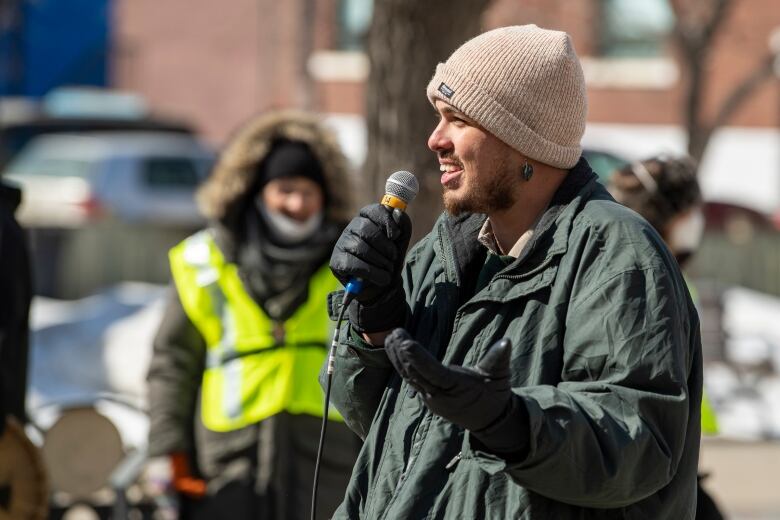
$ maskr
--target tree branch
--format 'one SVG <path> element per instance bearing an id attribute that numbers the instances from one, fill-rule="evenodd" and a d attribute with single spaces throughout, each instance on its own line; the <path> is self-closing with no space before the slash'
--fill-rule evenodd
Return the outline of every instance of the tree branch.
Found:
<path id="1" fill-rule="evenodd" d="M 716 0 L 710 17 L 703 25 L 702 29 L 703 29 L 701 38 L 702 44 L 706 46 L 710 44 L 715 34 L 716 34 L 726 17 L 726 14 L 732 2 L 731 0 Z"/>
<path id="2" fill-rule="evenodd" d="M 715 35 L 720 28 L 732 4 L 732 0 L 710 0 L 709 16 L 699 22 L 691 12 L 693 7 L 684 0 L 671 0 L 670 4 L 675 16 L 675 23 L 671 32 L 681 45 L 686 54 L 693 57 L 705 53 Z"/>
<path id="3" fill-rule="evenodd" d="M 752 92 L 764 81 L 773 75 L 775 58 L 774 54 L 767 54 L 757 68 L 737 86 L 732 90 L 724 102 L 710 126 L 716 128 L 728 122 L 733 113 L 737 110 Z"/>

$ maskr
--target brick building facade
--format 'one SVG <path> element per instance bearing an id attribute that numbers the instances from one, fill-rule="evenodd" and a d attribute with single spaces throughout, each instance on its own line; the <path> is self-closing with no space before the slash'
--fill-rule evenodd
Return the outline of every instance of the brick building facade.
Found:
<path id="1" fill-rule="evenodd" d="M 364 104 L 364 81 L 368 73 L 368 59 L 355 45 L 344 45 L 346 4 L 364 10 L 371 0 L 234 0 L 225 3 L 214 0 L 114 0 L 113 86 L 144 94 L 154 111 L 189 119 L 209 142 L 219 146 L 236 126 L 253 114 L 274 107 L 299 107 L 324 113 L 352 115 L 352 125 L 360 127 Z M 604 148 L 634 159 L 660 152 L 683 153 L 687 140 L 682 130 L 684 86 L 688 76 L 668 35 L 658 34 L 652 52 L 641 55 L 610 54 L 615 48 L 605 46 L 605 34 L 622 31 L 631 37 L 644 20 L 636 17 L 655 17 L 668 30 L 674 19 L 665 0 L 494 0 L 482 19 L 484 29 L 505 25 L 529 23 L 570 32 L 581 57 L 589 90 L 589 122 L 584 143 L 591 148 Z M 780 133 L 780 76 L 777 72 L 761 83 L 726 123 L 727 129 L 715 135 L 701 166 L 704 196 L 745 204 L 770 214 L 780 211 Z M 770 53 L 770 35 L 779 33 L 780 15 L 776 0 L 735 0 L 714 43 L 706 68 L 705 117 L 712 117 L 732 90 Z M 741 164 L 740 185 L 733 186 L 733 164 Z M 347 139 L 358 151 L 352 158 L 360 162 L 361 139 Z M 637 16 L 621 16 L 620 9 L 639 9 Z"/>
<path id="2" fill-rule="evenodd" d="M 117 0 L 114 15 L 115 34 L 113 79 L 116 87 L 141 92 L 157 110 L 191 118 L 211 142 L 221 142 L 235 125 L 250 114 L 269 107 L 296 106 L 327 112 L 361 114 L 363 109 L 363 79 L 367 71 L 366 60 L 355 52 L 332 52 L 337 49 L 338 0 L 234 0 L 228 3 L 211 0 Z M 663 65 L 663 75 L 672 77 L 664 84 L 653 83 L 621 85 L 619 80 L 611 83 L 610 76 L 642 72 L 642 65 L 616 64 L 598 57 L 599 0 L 496 0 L 484 15 L 484 28 L 513 24 L 533 23 L 570 32 L 584 63 L 589 82 L 589 121 L 634 124 L 680 124 L 682 109 L 681 86 L 686 77 L 667 42 L 660 58 L 646 61 L 645 76 L 654 66 Z M 749 74 L 769 50 L 769 34 L 780 25 L 780 11 L 775 0 L 737 0 L 717 39 L 708 72 L 707 113 L 711 114 L 740 79 Z M 780 80 L 765 82 L 733 117 L 729 124 L 752 127 L 776 127 L 780 118 Z"/>

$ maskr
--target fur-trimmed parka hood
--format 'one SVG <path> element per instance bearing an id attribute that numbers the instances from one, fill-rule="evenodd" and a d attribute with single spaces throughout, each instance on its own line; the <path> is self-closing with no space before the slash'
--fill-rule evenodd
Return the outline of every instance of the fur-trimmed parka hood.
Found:
<path id="1" fill-rule="evenodd" d="M 267 155 L 274 140 L 284 138 L 307 143 L 322 164 L 326 183 L 327 197 L 326 218 L 334 222 L 347 222 L 351 214 L 349 179 L 347 161 L 333 133 L 324 127 L 315 115 L 293 110 L 267 112 L 251 120 L 237 132 L 224 148 L 211 175 L 197 193 L 197 199 L 201 212 L 209 219 L 231 227 L 245 206 L 247 199 L 255 185 L 255 177 L 259 165 Z"/>

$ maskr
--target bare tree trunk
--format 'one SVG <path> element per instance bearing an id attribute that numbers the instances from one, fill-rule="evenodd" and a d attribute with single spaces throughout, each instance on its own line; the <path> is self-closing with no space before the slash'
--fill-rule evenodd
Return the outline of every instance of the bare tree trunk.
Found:
<path id="1" fill-rule="evenodd" d="M 688 48 L 685 53 L 689 71 L 689 79 L 685 94 L 685 122 L 688 138 L 688 153 L 698 161 L 701 159 L 709 139 L 709 132 L 706 125 L 702 120 L 702 109 L 705 92 L 704 70 L 702 64 L 706 57 L 706 50 L 696 48 L 692 49 Z"/>
<path id="2" fill-rule="evenodd" d="M 703 120 L 702 109 L 706 93 L 705 68 L 711 49 L 713 40 L 725 19 L 733 0 L 708 0 L 704 3 L 700 0 L 672 0 L 671 5 L 674 11 L 676 20 L 673 34 L 689 76 L 685 91 L 684 102 L 685 123 L 688 136 L 688 153 L 698 161 L 703 155 L 712 132 Z"/>
<path id="3" fill-rule="evenodd" d="M 314 105 L 314 83 L 308 69 L 308 58 L 312 54 L 314 47 L 314 36 L 315 0 L 302 0 L 300 4 L 300 19 L 299 17 L 301 39 L 298 57 L 298 76 L 301 80 L 299 87 L 297 105 L 306 110 L 310 110 Z"/>
<path id="4" fill-rule="evenodd" d="M 403 169 L 413 172 L 420 182 L 420 193 L 409 209 L 415 227 L 413 240 L 417 240 L 430 230 L 442 207 L 437 160 L 425 143 L 435 123 L 434 112 L 427 99 L 425 89 L 434 72 L 437 63 L 445 60 L 454 49 L 479 32 L 481 15 L 491 0 L 454 1 L 450 0 L 376 0 L 372 24 L 369 35 L 368 50 L 371 70 L 367 85 L 367 109 L 368 153 L 364 168 L 364 175 L 371 199 L 376 200 L 383 194 L 385 181 L 392 172 Z"/>

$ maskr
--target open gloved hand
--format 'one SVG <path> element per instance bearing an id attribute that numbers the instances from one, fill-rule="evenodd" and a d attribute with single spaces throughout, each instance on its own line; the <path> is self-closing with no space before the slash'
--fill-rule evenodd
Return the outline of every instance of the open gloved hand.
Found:
<path id="1" fill-rule="evenodd" d="M 385 341 L 385 349 L 392 364 L 404 380 L 419 392 L 427 407 L 434 413 L 468 430 L 488 448 L 498 453 L 515 452 L 525 446 L 527 417 L 511 390 L 510 381 L 510 365 L 511 343 L 506 337 L 493 344 L 475 367 L 445 366 L 410 336 L 406 330 L 398 328 L 392 331 Z"/>
<path id="2" fill-rule="evenodd" d="M 363 288 L 349 307 L 349 321 L 359 332 L 383 332 L 403 324 L 406 316 L 406 300 L 402 284 L 401 273 L 412 230 L 411 221 L 405 213 L 398 211 L 394 212 L 381 204 L 376 203 L 363 207 L 357 216 L 346 227 L 335 245 L 330 261 L 331 271 L 344 286 L 352 279 L 359 278 L 363 281 Z"/>

